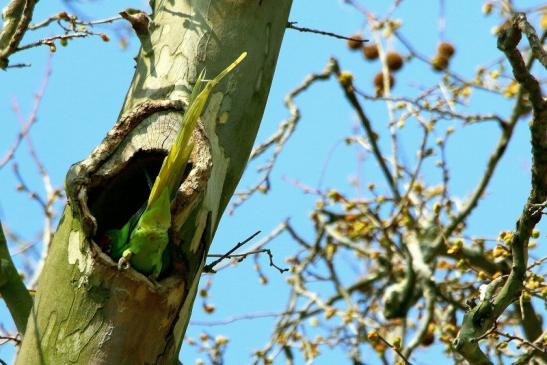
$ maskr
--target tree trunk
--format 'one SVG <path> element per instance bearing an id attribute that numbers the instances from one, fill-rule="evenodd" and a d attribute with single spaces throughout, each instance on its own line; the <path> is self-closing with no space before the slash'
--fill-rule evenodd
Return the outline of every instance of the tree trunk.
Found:
<path id="1" fill-rule="evenodd" d="M 221 216 L 243 172 L 263 113 L 292 0 L 154 0 L 151 20 L 142 12 L 126 11 L 122 15 L 131 22 L 142 44 L 134 77 L 117 123 L 102 142 L 87 159 L 73 166 L 67 177 L 67 193 L 69 201 L 52 243 L 39 283 L 35 301 L 16 364 L 176 364 L 208 249 Z M 195 144 L 187 174 L 172 205 L 171 262 L 169 271 L 156 282 L 131 269 L 121 270 L 100 247 L 102 235 L 107 229 L 120 226 L 147 199 L 148 189 L 145 174 L 156 175 L 163 157 L 170 146 L 179 127 L 181 115 L 193 83 L 204 67 L 210 77 L 216 75 L 244 51 L 248 52 L 247 59 L 215 89 L 193 137 Z"/>

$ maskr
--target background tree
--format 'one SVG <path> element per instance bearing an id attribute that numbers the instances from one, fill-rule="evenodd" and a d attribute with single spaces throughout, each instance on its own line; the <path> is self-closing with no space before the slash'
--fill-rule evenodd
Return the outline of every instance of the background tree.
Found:
<path id="1" fill-rule="evenodd" d="M 218 313 L 232 301 L 221 290 L 239 288 L 237 304 L 248 309 L 258 304 L 244 300 L 269 291 L 279 307 L 281 281 L 289 283 L 289 303 L 281 312 L 248 314 L 219 321 L 194 322 L 195 327 L 225 323 L 249 318 L 274 317 L 272 339 L 252 356 L 254 363 L 321 361 L 345 358 L 351 363 L 429 363 L 440 357 L 473 364 L 542 362 L 545 355 L 544 331 L 541 317 L 545 295 L 542 266 L 545 253 L 535 240 L 542 237 L 537 226 L 545 201 L 543 156 L 545 108 L 540 85 L 544 79 L 545 55 L 542 49 L 545 31 L 544 7 L 503 1 L 450 8 L 443 2 L 431 2 L 439 8 L 421 9 L 419 18 L 409 10 L 413 3 L 380 4 L 371 9 L 356 1 L 345 1 L 346 16 L 356 22 L 321 24 L 352 33 L 363 18 L 367 22 L 357 35 L 370 40 L 365 46 L 351 40 L 346 51 L 344 41 L 293 32 L 300 48 L 311 42 L 331 43 L 336 58 L 310 61 L 325 65 L 322 72 L 311 74 L 285 98 L 291 114 L 265 142 L 254 148 L 252 158 L 261 162 L 258 184 L 244 183 L 231 208 L 267 211 L 267 198 L 250 197 L 256 193 L 275 193 L 281 184 L 276 177 L 276 161 L 294 153 L 286 143 L 298 124 L 301 134 L 309 115 L 326 118 L 337 136 L 344 134 L 345 154 L 335 153 L 324 168 L 318 185 L 288 168 L 287 184 L 307 194 L 307 201 L 316 200 L 309 226 L 292 211 L 294 200 L 281 188 L 283 215 L 293 216 L 250 247 L 229 255 L 235 261 L 244 260 L 239 270 L 248 270 L 246 257 L 254 256 L 260 282 L 267 285 L 263 291 L 227 285 L 237 269 L 224 270 L 213 285 L 209 277 L 200 292 L 204 313 Z M 222 329 L 231 336 L 213 336 L 209 330 L 187 340 L 193 349 L 206 352 L 210 363 L 222 363 L 230 340 L 232 352 L 249 339 L 241 331 Z M 485 22 L 476 28 L 487 34 L 489 22 L 497 25 L 494 36 L 483 39 L 478 31 L 465 40 L 459 36 L 481 10 Z M 525 171 L 514 162 L 503 164 L 512 155 L 529 156 L 527 121 L 531 127 L 533 163 Z M 327 178 L 329 174 L 347 176 L 352 155 L 358 155 L 358 173 L 349 186 L 340 179 Z M 318 149 L 313 132 L 320 134 L 319 125 L 312 125 L 300 154 Z M 352 115 L 357 125 L 348 135 L 335 121 L 345 120 L 344 113 Z M 329 80 L 326 104 L 313 90 L 317 81 Z M 438 32 L 433 38 L 419 26 L 438 20 Z M 16 169 L 20 188 L 38 200 Z M 296 102 L 305 104 L 306 94 L 312 96 L 302 119 Z M 253 326 L 253 334 L 270 332 L 268 322 L 262 327 Z M 522 185 L 510 185 L 514 181 L 531 181 L 531 193 Z M 312 10 L 290 19 L 304 23 Z M 291 237 L 290 247 L 278 246 L 281 239 Z M 228 266 L 223 261 L 210 268 L 216 271 Z M 241 363 L 243 357 L 227 358 L 228 363 Z M 277 269 L 290 268 L 290 274 L 277 275 Z M 48 194 L 54 201 L 59 194 L 50 189 Z M 492 53 L 496 38 L 501 52 Z M 284 266 L 275 258 L 289 256 Z M 246 222 L 252 232 L 255 216 Z M 50 199 L 42 199 L 45 213 Z M 235 241 L 247 237 L 240 231 Z M 263 265 L 274 264 L 271 273 Z M 9 231 L 12 243 L 18 237 Z M 289 23 L 289 29 L 301 25 Z"/>

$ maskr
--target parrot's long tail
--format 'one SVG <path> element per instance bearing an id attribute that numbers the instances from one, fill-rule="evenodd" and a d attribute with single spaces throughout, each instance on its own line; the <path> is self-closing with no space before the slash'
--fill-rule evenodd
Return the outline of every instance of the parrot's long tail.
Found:
<path id="1" fill-rule="evenodd" d="M 243 52 L 237 59 L 212 80 L 204 81 L 204 71 L 200 74 L 193 88 L 188 106 L 183 116 L 181 125 L 176 139 L 162 165 L 159 174 L 155 180 L 149 197 L 147 206 L 150 207 L 158 198 L 164 189 L 168 189 L 171 199 L 182 180 L 185 168 L 193 148 L 193 143 L 189 142 L 192 133 L 207 102 L 209 96 L 214 87 L 246 57 L 247 52 Z"/>

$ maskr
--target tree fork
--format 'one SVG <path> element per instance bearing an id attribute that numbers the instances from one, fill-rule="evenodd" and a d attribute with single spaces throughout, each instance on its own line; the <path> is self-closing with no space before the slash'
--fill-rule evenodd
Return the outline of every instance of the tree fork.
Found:
<path id="1" fill-rule="evenodd" d="M 38 289 L 16 364 L 175 364 L 189 319 L 206 255 L 222 214 L 243 172 L 263 114 L 292 0 L 180 0 L 174 1 L 154 0 L 150 18 L 142 12 L 129 10 L 121 14 L 132 24 L 142 44 L 134 77 L 117 122 L 102 143 L 83 161 L 73 166 L 67 177 L 67 193 L 69 201 L 54 238 L 39 282 Z M 121 270 L 99 246 L 101 233 L 121 221 L 146 199 L 145 173 L 155 175 L 179 127 L 180 119 L 193 84 L 203 68 L 211 75 L 216 75 L 244 51 L 248 52 L 248 58 L 216 88 L 192 138 L 196 144 L 185 179 L 172 206 L 173 220 L 172 241 L 174 245 L 171 269 L 156 283 L 132 269 Z"/>

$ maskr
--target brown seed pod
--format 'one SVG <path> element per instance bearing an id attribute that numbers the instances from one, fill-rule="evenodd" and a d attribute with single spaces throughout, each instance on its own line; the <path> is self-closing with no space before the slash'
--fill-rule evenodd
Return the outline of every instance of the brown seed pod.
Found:
<path id="1" fill-rule="evenodd" d="M 383 95 L 384 91 L 384 83 L 383 72 L 379 71 L 374 77 L 373 82 L 376 90 L 376 94 L 379 95 Z M 390 89 L 394 86 L 395 82 L 395 80 L 392 74 L 389 74 L 389 85 Z"/>
<path id="2" fill-rule="evenodd" d="M 431 61 L 433 69 L 437 71 L 442 71 L 446 70 L 449 64 L 449 58 L 443 55 L 439 54 L 438 53 Z"/>
<path id="3" fill-rule="evenodd" d="M 378 48 L 376 44 L 372 44 L 364 46 L 363 47 L 363 53 L 366 59 L 369 60 L 374 60 L 378 58 L 379 54 Z"/>
<path id="4" fill-rule="evenodd" d="M 435 336 L 433 332 L 427 331 L 424 335 L 421 340 L 421 345 L 426 347 L 429 346 L 434 343 L 435 339 Z"/>
<path id="5" fill-rule="evenodd" d="M 355 34 L 350 37 L 352 39 L 348 39 L 347 44 L 348 48 L 349 48 L 352 50 L 357 50 L 361 48 L 364 40 L 360 34 Z"/>
<path id="6" fill-rule="evenodd" d="M 450 58 L 454 55 L 455 51 L 455 48 L 451 43 L 447 42 L 442 42 L 438 45 L 437 50 L 437 54 L 440 55 L 447 57 L 445 58 Z"/>
<path id="7" fill-rule="evenodd" d="M 490 15 L 493 9 L 493 4 L 490 2 L 488 2 L 483 5 L 482 10 L 485 15 Z"/>
<path id="8" fill-rule="evenodd" d="M 390 71 L 397 71 L 401 69 L 404 63 L 403 58 L 399 53 L 395 52 L 388 52 L 386 56 L 386 64 Z"/>

